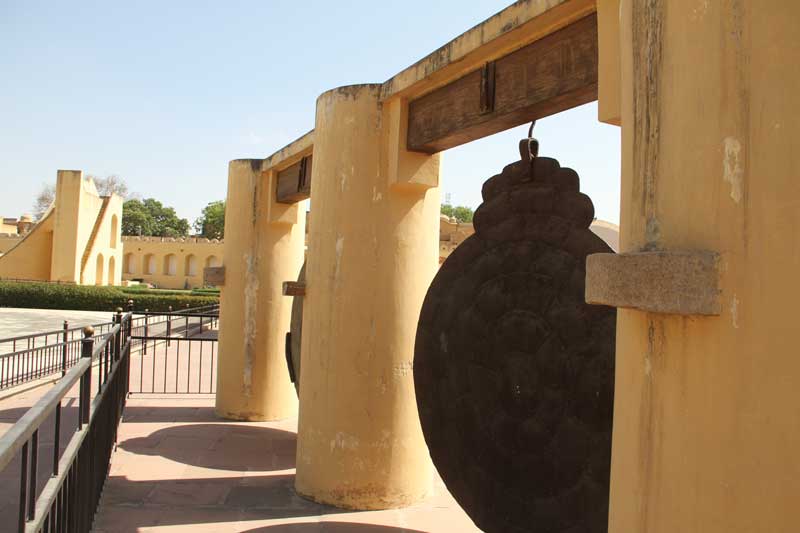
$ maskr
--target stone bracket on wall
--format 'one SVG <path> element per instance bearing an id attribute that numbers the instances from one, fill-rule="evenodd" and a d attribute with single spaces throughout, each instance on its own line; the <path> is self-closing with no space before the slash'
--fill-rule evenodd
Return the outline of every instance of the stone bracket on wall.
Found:
<path id="1" fill-rule="evenodd" d="M 719 281 L 719 253 L 702 251 L 661 251 L 612 254 L 592 254 L 587 257 L 586 268 L 585 299 L 587 303 L 605 305 L 621 308 L 631 308 L 649 312 L 686 315 L 719 315 L 721 311 Z"/>
<path id="2" fill-rule="evenodd" d="M 220 266 L 218 267 L 208 267 L 204 268 L 203 274 L 204 284 L 211 286 L 223 286 L 225 281 L 225 266 Z"/>
<path id="3" fill-rule="evenodd" d="M 284 281 L 283 284 L 283 295 L 288 296 L 305 296 L 306 292 L 306 283 L 299 281 Z"/>

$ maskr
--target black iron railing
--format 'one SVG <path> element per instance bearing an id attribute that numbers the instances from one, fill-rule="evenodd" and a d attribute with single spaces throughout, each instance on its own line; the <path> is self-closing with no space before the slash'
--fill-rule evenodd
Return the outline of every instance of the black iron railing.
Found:
<path id="1" fill-rule="evenodd" d="M 119 312 L 115 318 L 113 328 L 103 337 L 95 339 L 91 327 L 87 327 L 81 340 L 81 356 L 76 364 L 29 410 L 0 439 L 0 471 L 4 470 L 17 456 L 20 461 L 19 485 L 20 493 L 17 531 L 22 532 L 89 532 L 91 527 L 106 477 L 128 391 L 130 363 L 132 315 Z M 52 473 L 40 492 L 37 485 L 40 477 L 39 436 L 42 425 L 51 417 L 54 421 L 54 434 L 51 466 Z M 61 453 L 62 405 L 64 398 L 77 384 L 79 388 L 77 422 L 67 444 Z M 97 373 L 97 388 L 93 398 L 92 383 L 93 371 Z"/>
<path id="2" fill-rule="evenodd" d="M 62 375 L 79 360 L 81 339 L 83 327 L 70 327 L 66 320 L 62 329 L 4 339 L 0 339 L 0 390 L 12 387 L 58 373 Z M 114 327 L 113 321 L 94 325 L 95 337 L 105 337 Z"/>
<path id="3" fill-rule="evenodd" d="M 139 321 L 132 331 L 131 341 L 134 348 L 131 371 L 130 392 L 144 394 L 214 394 L 216 390 L 215 375 L 217 356 L 217 341 L 216 330 L 219 321 L 218 306 L 213 306 L 202 312 L 191 310 L 165 314 L 146 313 L 143 321 Z"/>
<path id="4" fill-rule="evenodd" d="M 82 327 L 71 327 L 66 320 L 62 329 L 4 339 L 0 339 L 0 390 L 6 389 L 60 373 L 63 377 L 67 370 L 79 361 Z M 219 304 L 173 311 L 171 306 L 167 312 L 150 312 L 146 310 L 131 318 L 131 326 L 137 336 L 135 349 L 141 346 L 146 352 L 148 344 L 142 341 L 141 336 L 149 338 L 179 336 L 187 337 L 205 329 L 217 327 Z M 107 336 L 114 326 L 113 321 L 93 325 L 95 338 Z"/>

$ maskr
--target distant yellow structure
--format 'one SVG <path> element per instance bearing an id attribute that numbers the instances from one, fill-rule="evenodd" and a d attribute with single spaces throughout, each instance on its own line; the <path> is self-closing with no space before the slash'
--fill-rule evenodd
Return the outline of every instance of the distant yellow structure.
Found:
<path id="1" fill-rule="evenodd" d="M 223 250 L 223 241 L 196 237 L 179 238 L 122 236 L 123 245 L 122 280 L 139 280 L 163 288 L 179 289 L 200 287 L 204 286 L 204 268 L 222 266 Z"/>
<path id="2" fill-rule="evenodd" d="M 0 238 L 0 278 L 12 279 L 41 280 L 93 285 L 118 285 L 121 281 L 122 243 L 121 238 L 122 198 L 116 195 L 100 197 L 92 179 L 84 179 L 81 171 L 58 170 L 55 201 L 39 222 L 32 226 L 23 216 L 14 226 L 17 231 L 29 229 L 24 235 L 6 234 Z M 12 227 L 4 221 L 4 230 Z"/>

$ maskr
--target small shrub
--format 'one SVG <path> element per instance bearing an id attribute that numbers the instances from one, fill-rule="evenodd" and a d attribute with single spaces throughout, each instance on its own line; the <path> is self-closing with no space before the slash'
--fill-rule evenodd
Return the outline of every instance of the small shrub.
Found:
<path id="1" fill-rule="evenodd" d="M 194 295 L 185 291 L 124 291 L 122 287 L 104 286 L 86 286 L 37 282 L 20 282 L 0 281 L 0 307 L 9 307 L 106 311 L 112 311 L 119 307 L 126 309 L 128 300 L 134 300 L 134 310 L 167 311 L 170 305 L 175 310 L 190 307 L 197 307 L 218 303 L 218 297 L 211 295 Z"/>

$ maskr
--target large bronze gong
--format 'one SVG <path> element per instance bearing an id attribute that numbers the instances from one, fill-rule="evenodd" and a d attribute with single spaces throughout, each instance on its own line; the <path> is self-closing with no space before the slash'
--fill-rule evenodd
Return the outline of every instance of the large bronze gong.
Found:
<path id="1" fill-rule="evenodd" d="M 300 376 L 300 363 L 303 310 L 303 295 L 293 295 L 290 323 L 290 331 L 286 336 L 286 357 L 290 378 L 294 384 L 296 390 L 299 396 Z M 306 264 L 304 263 L 299 273 L 297 281 L 298 285 L 305 285 L 305 272 Z"/>
<path id="2" fill-rule="evenodd" d="M 579 175 L 550 158 L 523 158 L 483 184 L 483 202 L 474 216 L 475 234 L 464 241 L 445 261 L 429 288 L 421 313 L 416 340 L 414 374 L 419 416 L 432 459 L 451 493 L 479 527 L 488 532 L 575 532 L 606 531 L 607 525 L 614 376 L 615 308 L 587 305 L 584 300 L 585 259 L 588 254 L 613 251 L 589 229 L 595 210 L 589 197 L 579 192 Z"/>

